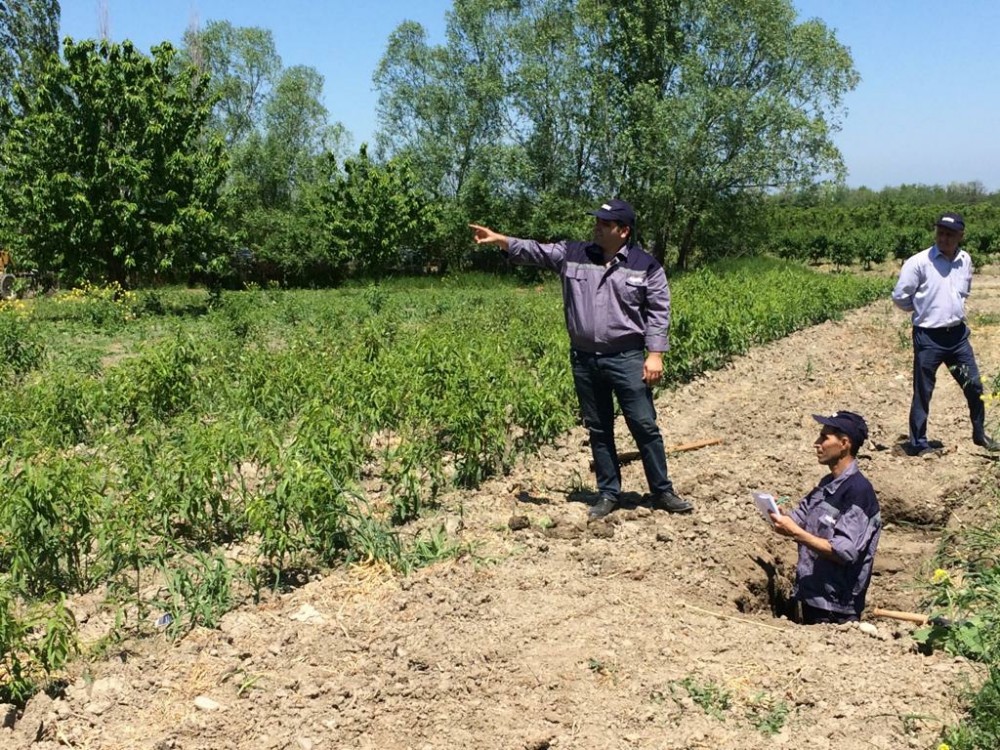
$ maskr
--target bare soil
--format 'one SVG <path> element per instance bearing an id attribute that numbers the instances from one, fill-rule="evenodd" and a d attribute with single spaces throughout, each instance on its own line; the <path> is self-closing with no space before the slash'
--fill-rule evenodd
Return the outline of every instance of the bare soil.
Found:
<path id="1" fill-rule="evenodd" d="M 962 393 L 942 368 L 933 404 L 930 437 L 943 443 L 941 455 L 909 458 L 893 450 L 906 433 L 911 361 L 908 318 L 884 301 L 753 351 L 722 369 L 658 397 L 658 411 L 668 444 L 722 437 L 719 445 L 672 455 L 669 469 L 679 492 L 697 505 L 692 516 L 671 516 L 642 506 L 645 485 L 639 461 L 625 466 L 626 503 L 605 522 L 584 523 L 593 487 L 585 431 L 578 429 L 477 491 L 451 493 L 427 524 L 442 524 L 473 552 L 402 577 L 372 565 L 338 570 L 286 594 L 232 611 L 217 631 L 197 630 L 175 644 L 159 637 L 129 644 L 106 660 L 76 663 L 64 696 L 34 698 L 13 728 L 0 730 L 0 746 L 42 748 L 285 748 L 432 749 L 455 748 L 703 748 L 743 750 L 784 746 L 857 750 L 935 747 L 939 730 L 959 716 L 955 694 L 976 675 L 975 665 L 947 655 L 916 653 L 907 623 L 868 617 L 877 634 L 852 626 L 801 626 L 781 617 L 793 573 L 796 546 L 772 533 L 751 505 L 750 492 L 761 488 L 796 501 L 823 475 L 811 447 L 818 430 L 810 415 L 848 408 L 866 415 L 872 433 L 858 460 L 880 496 L 885 524 L 868 606 L 916 610 L 941 530 L 991 518 L 993 459 L 973 445 Z M 974 346 L 987 381 L 1000 364 L 1000 276 L 978 275 L 970 305 Z M 633 447 L 621 424 L 622 448 Z"/>

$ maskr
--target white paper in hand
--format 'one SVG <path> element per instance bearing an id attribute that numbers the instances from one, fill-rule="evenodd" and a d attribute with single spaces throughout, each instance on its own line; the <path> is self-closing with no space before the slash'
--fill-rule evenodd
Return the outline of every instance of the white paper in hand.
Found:
<path id="1" fill-rule="evenodd" d="M 770 514 L 773 513 L 780 515 L 780 511 L 776 503 L 774 498 L 771 494 L 760 492 L 753 492 L 753 499 L 758 510 L 764 519 L 773 526 L 774 524 Z"/>

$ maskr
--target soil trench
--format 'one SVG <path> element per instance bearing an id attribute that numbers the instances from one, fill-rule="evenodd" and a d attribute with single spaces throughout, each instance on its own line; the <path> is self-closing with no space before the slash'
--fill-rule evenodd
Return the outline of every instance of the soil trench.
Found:
<path id="1" fill-rule="evenodd" d="M 751 491 L 763 489 L 796 502 L 823 476 L 811 445 L 819 429 L 810 415 L 845 408 L 865 415 L 871 435 L 858 460 L 880 496 L 884 525 L 868 606 L 902 610 L 917 608 L 941 527 L 981 522 L 989 512 L 978 486 L 994 460 L 974 445 L 962 392 L 942 368 L 932 406 L 930 436 L 944 445 L 940 455 L 909 458 L 892 449 L 906 433 L 911 361 L 908 318 L 885 300 L 761 348 L 656 399 L 660 422 L 668 445 L 721 437 L 723 443 L 670 456 L 670 471 L 678 492 L 697 506 L 692 516 L 670 516 L 642 506 L 645 483 L 639 461 L 624 466 L 625 504 L 605 522 L 584 523 L 593 487 L 585 432 L 578 428 L 478 491 L 449 493 L 439 513 L 421 523 L 445 526 L 474 552 L 401 578 L 374 567 L 343 569 L 291 592 L 229 613 L 218 631 L 197 630 L 175 645 L 159 637 L 131 645 L 111 660 L 78 665 L 65 697 L 33 699 L 15 730 L 0 730 L 3 747 L 172 748 L 364 748 L 429 750 L 441 748 L 702 748 L 742 750 L 780 746 L 858 750 L 932 747 L 942 725 L 957 717 L 953 695 L 975 669 L 961 658 L 915 653 L 908 623 L 876 619 L 877 636 L 850 626 L 798 626 L 784 619 L 796 553 L 794 544 L 773 534 L 751 504 Z M 988 269 L 976 277 L 969 307 L 977 358 L 988 382 L 1000 365 L 1000 314 L 1000 278 Z M 620 422 L 621 448 L 634 447 Z"/>

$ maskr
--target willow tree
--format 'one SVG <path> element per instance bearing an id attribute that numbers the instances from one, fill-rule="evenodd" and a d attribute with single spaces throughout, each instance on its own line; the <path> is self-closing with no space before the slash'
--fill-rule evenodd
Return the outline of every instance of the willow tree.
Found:
<path id="1" fill-rule="evenodd" d="M 799 23 L 791 2 L 766 0 L 638 0 L 625 6 L 594 0 L 594 15 L 607 19 L 605 43 L 608 83 L 615 105 L 611 108 L 615 147 L 606 162 L 609 176 L 621 176 L 615 188 L 634 197 L 656 246 L 676 248 L 678 265 L 686 266 L 700 229 L 709 222 L 716 237 L 745 204 L 770 190 L 807 184 L 826 175 L 843 176 L 843 163 L 831 135 L 839 128 L 843 98 L 859 81 L 848 51 L 818 19 Z M 740 225 L 731 225 L 729 242 L 738 246 Z M 663 40 L 653 46 L 648 38 Z"/>
<path id="2" fill-rule="evenodd" d="M 709 226 L 713 243 L 736 244 L 741 227 L 732 218 L 752 215 L 746 206 L 768 191 L 843 173 L 842 160 L 831 139 L 841 122 L 844 95 L 859 81 L 848 51 L 819 20 L 799 21 L 790 0 L 543 0 L 457 0 L 448 16 L 447 43 L 429 46 L 424 29 L 409 21 L 394 32 L 374 80 L 380 94 L 380 142 L 390 151 L 407 150 L 416 166 L 431 168 L 437 185 L 457 187 L 474 174 L 488 175 L 488 194 L 462 201 L 468 210 L 510 195 L 522 205 L 573 205 L 577 211 L 596 197 L 619 194 L 637 204 L 646 241 L 684 267 Z"/>
<path id="3" fill-rule="evenodd" d="M 13 91 L 15 84 L 20 83 L 30 89 L 34 84 L 34 80 L 47 58 L 58 53 L 59 46 L 58 31 L 60 16 L 60 6 L 58 0 L 0 0 L 0 99 L 13 104 Z"/>

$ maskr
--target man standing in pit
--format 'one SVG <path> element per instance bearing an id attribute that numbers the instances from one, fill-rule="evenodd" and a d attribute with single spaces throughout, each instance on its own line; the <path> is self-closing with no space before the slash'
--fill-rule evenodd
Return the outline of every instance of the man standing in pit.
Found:
<path id="1" fill-rule="evenodd" d="M 860 415 L 845 410 L 829 416 L 814 415 L 814 419 L 823 426 L 814 444 L 818 462 L 829 468 L 829 472 L 790 514 L 770 513 L 775 533 L 793 539 L 798 545 L 795 597 L 801 605 L 803 624 L 836 623 L 858 620 L 863 610 L 881 530 L 880 507 L 872 485 L 859 470 L 855 457 L 868 434 L 867 424 Z"/>
<path id="2" fill-rule="evenodd" d="M 586 428 L 589 435 L 600 499 L 588 511 L 589 520 L 601 519 L 617 507 L 621 490 L 620 466 L 614 438 L 614 402 L 616 398 L 639 449 L 654 508 L 674 513 L 692 512 L 693 505 L 676 494 L 668 474 L 664 443 L 657 424 L 651 388 L 663 378 L 662 355 L 667 351 L 670 316 L 670 292 L 662 266 L 635 242 L 636 218 L 633 208 L 626 201 L 612 198 L 590 213 L 595 217 L 592 241 L 543 244 L 533 240 L 508 237 L 484 226 L 470 224 L 477 244 L 495 244 L 516 264 L 540 266 L 558 272 L 562 280 L 565 318 L 571 344 L 571 361 L 575 387 Z"/>

